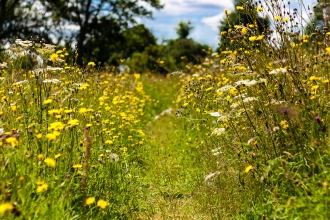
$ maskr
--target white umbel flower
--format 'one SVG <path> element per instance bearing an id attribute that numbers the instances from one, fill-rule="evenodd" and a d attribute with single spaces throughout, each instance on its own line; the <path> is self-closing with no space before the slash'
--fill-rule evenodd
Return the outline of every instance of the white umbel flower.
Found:
<path id="1" fill-rule="evenodd" d="M 277 75 L 283 73 L 283 74 L 287 72 L 286 68 L 277 68 L 279 69 L 275 69 L 268 73 L 271 75 Z"/>

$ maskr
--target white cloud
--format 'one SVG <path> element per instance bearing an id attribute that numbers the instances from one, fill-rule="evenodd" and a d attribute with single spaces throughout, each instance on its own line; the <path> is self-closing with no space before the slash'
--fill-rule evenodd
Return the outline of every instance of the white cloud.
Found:
<path id="1" fill-rule="evenodd" d="M 185 14 L 198 11 L 199 10 L 204 10 L 208 8 L 232 8 L 233 4 L 231 0 L 221 0 L 223 1 L 215 0 L 162 0 L 161 3 L 165 5 L 164 9 L 162 11 L 170 15 L 176 15 Z"/>
<path id="2" fill-rule="evenodd" d="M 202 19 L 202 23 L 203 23 L 208 26 L 209 26 L 214 30 L 218 30 L 218 27 L 220 23 L 220 20 L 225 17 L 225 13 L 223 13 L 225 12 L 221 13 L 217 15 L 209 17 L 205 17 Z"/>

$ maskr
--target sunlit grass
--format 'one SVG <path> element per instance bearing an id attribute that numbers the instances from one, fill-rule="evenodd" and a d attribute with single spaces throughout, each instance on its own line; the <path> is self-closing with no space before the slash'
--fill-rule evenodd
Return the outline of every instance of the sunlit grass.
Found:
<path id="1" fill-rule="evenodd" d="M 109 68 L 102 70 L 93 61 L 81 68 L 74 63 L 77 54 L 70 55 L 65 49 L 56 50 L 54 46 L 38 42 L 17 40 L 8 50 L 0 64 L 0 218 L 10 219 L 18 217 L 24 219 L 71 219 L 77 218 L 106 219 L 283 219 L 329 219 L 329 102 L 329 60 L 329 32 L 303 33 L 302 22 L 299 29 L 293 17 L 301 16 L 296 12 L 291 16 L 282 16 L 287 12 L 284 6 L 271 8 L 269 13 L 265 12 L 266 6 L 257 5 L 254 10 L 269 17 L 273 29 L 260 34 L 254 24 L 231 24 L 231 31 L 221 34 L 231 41 L 231 47 L 218 53 L 210 54 L 203 64 L 194 66 L 187 65 L 187 70 L 163 76 L 146 74 L 115 73 Z M 240 12 L 246 10 L 244 5 L 237 8 Z M 32 55 L 25 52 L 34 47 Z"/>

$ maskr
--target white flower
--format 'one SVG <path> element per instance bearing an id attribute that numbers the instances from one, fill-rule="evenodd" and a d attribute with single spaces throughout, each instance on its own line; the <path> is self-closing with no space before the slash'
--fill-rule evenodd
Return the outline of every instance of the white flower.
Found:
<path id="1" fill-rule="evenodd" d="M 240 106 L 240 102 L 239 104 L 238 102 L 233 104 L 229 107 L 232 109 L 234 109 Z"/>
<path id="2" fill-rule="evenodd" d="M 119 160 L 119 156 L 117 154 L 113 153 L 111 153 L 108 157 L 112 163 L 118 162 Z"/>
<path id="3" fill-rule="evenodd" d="M 213 136 L 213 134 L 218 136 L 222 135 L 225 131 L 225 128 L 215 128 L 212 133 Z"/>
<path id="4" fill-rule="evenodd" d="M 209 114 L 214 117 L 219 117 L 222 115 L 218 112 L 210 112 Z"/>
<path id="5" fill-rule="evenodd" d="M 3 69 L 8 68 L 7 65 L 7 63 L 5 62 L 1 63 L 0 64 L 0 69 Z"/>
<path id="6" fill-rule="evenodd" d="M 218 171 L 214 172 L 213 172 L 208 175 L 204 177 L 204 181 L 207 181 L 213 177 L 217 176 L 221 173 Z"/>
<path id="7" fill-rule="evenodd" d="M 241 80 L 234 83 L 236 84 L 234 85 L 238 86 L 242 85 L 247 86 L 249 87 L 257 84 L 258 82 L 255 80 L 250 80 L 252 81 L 248 80 Z"/>
<path id="8" fill-rule="evenodd" d="M 43 68 L 39 68 L 34 70 L 33 69 L 32 73 L 37 76 L 41 75 L 42 74 L 47 72 L 47 70 Z"/>
<path id="9" fill-rule="evenodd" d="M 277 68 L 279 69 L 275 69 L 268 73 L 271 75 L 277 75 L 281 73 L 286 73 L 287 72 L 286 68 Z"/>
<path id="10" fill-rule="evenodd" d="M 211 151 L 214 156 L 215 156 L 222 153 L 220 150 L 221 150 L 220 146 L 219 148 L 212 149 Z"/>
<path id="11" fill-rule="evenodd" d="M 286 103 L 285 101 L 280 101 L 272 99 L 271 102 L 272 105 L 280 105 Z"/>
<path id="12" fill-rule="evenodd" d="M 57 67 L 53 67 L 47 66 L 46 70 L 47 68 L 47 71 L 52 71 L 61 70 L 64 68 Z"/>
<path id="13" fill-rule="evenodd" d="M 216 92 L 221 92 L 228 91 L 234 87 L 230 85 L 226 85 L 216 90 Z"/>
<path id="14" fill-rule="evenodd" d="M 266 79 L 262 78 L 260 78 L 259 81 L 259 83 L 266 83 L 268 81 Z"/>
<path id="15" fill-rule="evenodd" d="M 20 81 L 13 84 L 16 85 L 18 85 L 30 83 L 29 82 L 28 80 L 22 80 L 24 81 Z"/>
<path id="16" fill-rule="evenodd" d="M 61 81 L 57 79 L 47 79 L 43 80 L 43 83 L 51 83 L 56 84 L 61 83 Z"/>
<path id="17" fill-rule="evenodd" d="M 247 141 L 248 146 L 249 145 L 257 138 L 255 137 L 251 138 Z"/>
<path id="18" fill-rule="evenodd" d="M 0 135 L 3 135 L 4 133 L 4 128 L 0 128 Z"/>
<path id="19" fill-rule="evenodd" d="M 259 100 L 255 97 L 248 97 L 244 99 L 243 100 L 244 104 L 245 103 L 257 100 Z"/>
<path id="20" fill-rule="evenodd" d="M 32 41 L 27 41 L 29 40 L 25 41 L 20 40 L 22 39 L 17 39 L 15 42 L 16 44 L 26 49 L 32 46 Z"/>
<path id="21" fill-rule="evenodd" d="M 223 115 L 219 117 L 218 116 L 217 122 L 218 122 L 222 121 L 220 122 L 225 121 L 228 119 L 228 116 Z"/>

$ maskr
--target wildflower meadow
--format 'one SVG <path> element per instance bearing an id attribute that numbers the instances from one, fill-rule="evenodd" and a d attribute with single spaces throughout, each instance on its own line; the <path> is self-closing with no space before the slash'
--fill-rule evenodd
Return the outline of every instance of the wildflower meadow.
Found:
<path id="1" fill-rule="evenodd" d="M 0 219 L 330 219 L 330 143 L 329 139 L 330 95 L 330 33 L 325 22 L 323 29 L 315 26 L 310 17 L 305 18 L 302 14 L 311 14 L 312 8 L 299 1 L 299 8 L 290 7 L 290 2 L 270 0 L 260 2 L 242 3 L 234 9 L 238 13 L 243 13 L 250 19 L 249 23 L 232 23 L 230 10 L 225 9 L 229 29 L 221 31 L 221 38 L 227 45 L 218 51 L 206 50 L 207 57 L 199 64 L 186 63 L 185 69 L 167 74 L 134 71 L 129 68 L 121 69 L 91 61 L 78 66 L 79 48 L 73 49 L 47 43 L 44 39 L 33 37 L 29 40 L 16 38 L 7 45 L 7 49 L 0 57 Z M 269 22 L 269 27 L 259 28 L 264 24 L 257 21 L 257 14 Z"/>

